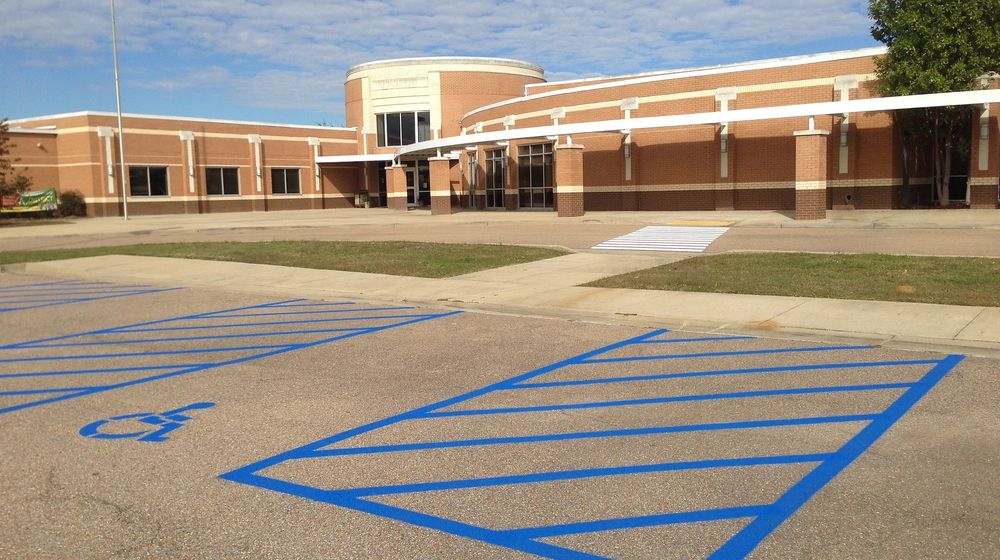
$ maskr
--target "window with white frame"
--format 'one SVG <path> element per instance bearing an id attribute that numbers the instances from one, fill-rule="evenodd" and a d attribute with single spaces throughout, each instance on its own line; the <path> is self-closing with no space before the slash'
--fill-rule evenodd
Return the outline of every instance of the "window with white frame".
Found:
<path id="1" fill-rule="evenodd" d="M 403 146 L 430 139 L 430 114 L 428 111 L 406 112 L 376 114 L 377 146 L 382 147 Z"/>
<path id="2" fill-rule="evenodd" d="M 163 166 L 129 166 L 129 190 L 130 196 L 168 196 L 169 191 L 168 187 L 167 172 L 167 167 Z"/>
<path id="3" fill-rule="evenodd" d="M 271 178 L 272 194 L 300 194 L 300 171 L 296 168 L 271 168 Z"/>
<path id="4" fill-rule="evenodd" d="M 232 167 L 211 167 L 205 169 L 206 175 L 206 191 L 208 195 L 220 196 L 223 195 L 239 195 L 239 172 L 238 168 Z"/>

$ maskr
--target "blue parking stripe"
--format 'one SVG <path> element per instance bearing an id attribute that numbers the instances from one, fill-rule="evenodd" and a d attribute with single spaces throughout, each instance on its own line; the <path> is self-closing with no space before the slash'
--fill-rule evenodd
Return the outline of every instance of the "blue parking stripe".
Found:
<path id="1" fill-rule="evenodd" d="M 866 349 L 872 349 L 872 345 L 846 345 L 844 346 L 828 346 L 747 350 L 693 353 L 685 354 L 647 355 L 605 358 L 593 358 L 579 361 L 578 364 L 594 364 L 641 361 L 648 361 L 678 359 L 707 358 L 731 356 L 794 353 L 821 352 Z"/>
<path id="2" fill-rule="evenodd" d="M 0 350 L 21 348 L 30 345 L 34 345 L 45 342 L 50 342 L 75 338 L 121 332 L 132 332 L 125 330 L 135 327 L 142 327 L 146 326 L 196 318 L 217 313 L 257 308 L 260 305 L 251 305 L 235 308 L 173 317 L 148 321 L 121 326 L 94 330 L 85 332 L 56 336 L 0 346 Z M 301 298 L 286 301 L 302 301 Z"/>
<path id="3" fill-rule="evenodd" d="M 656 339 L 668 330 L 662 329 L 627 339 L 425 406 L 335 434 L 223 474 L 220 478 L 392 519 L 549 558 L 593 558 L 597 556 L 535 540 L 566 535 L 726 519 L 746 519 L 750 522 L 714 557 L 735 559 L 745 555 L 852 460 L 880 436 L 962 358 L 870 361 L 736 368 L 545 382 L 544 376 L 590 364 L 620 363 L 626 367 L 635 361 L 701 357 L 710 360 L 734 356 L 850 351 L 863 352 L 873 349 L 870 345 L 854 345 L 670 354 L 651 356 L 605 357 L 610 353 L 633 345 L 708 342 L 707 337 Z M 491 446 L 598 440 L 678 433 L 708 434 L 716 431 L 815 426 L 854 423 L 848 430 L 857 434 L 840 449 L 818 453 L 725 458 L 696 461 L 667 461 L 643 465 L 622 465 L 528 473 L 511 473 L 488 477 L 334 489 L 319 488 L 260 475 L 261 471 L 287 462 L 454 449 L 488 454 Z M 816 464 L 809 474 L 772 504 L 754 504 L 592 520 L 541 527 L 529 527 L 495 530 L 362 498 L 370 497 L 539 483 L 689 469 L 722 469 L 728 467 L 796 463 Z M 833 414 L 811 417 L 775 418 L 602 430 L 468 438 L 437 441 L 393 441 L 374 445 L 344 446 L 350 439 L 404 422 L 425 421 L 431 428 L 454 421 L 454 417 L 646 405 L 676 402 L 900 390 L 887 408 L 860 414 Z M 761 390 L 571 403 L 543 403 L 517 407 L 443 409 L 499 391 L 699 377 L 917 366 L 932 366 L 917 380 L 825 386 L 789 387 Z M 711 337 L 711 342 L 722 343 L 743 338 Z M 471 426 L 490 425 L 488 420 Z"/>
<path id="4" fill-rule="evenodd" d="M 329 502 L 340 506 L 405 522 L 414 525 L 442 531 L 547 558 L 556 558 L 562 560 L 606 560 L 601 557 L 548 543 L 536 541 L 510 532 L 488 529 L 443 518 L 372 501 L 355 498 Z"/>
<path id="5" fill-rule="evenodd" d="M 879 414 L 856 414 L 848 415 L 752 420 L 747 421 L 658 426 L 610 430 L 541 434 L 524 436 L 497 437 L 461 440 L 438 441 L 358 447 L 334 448 L 315 450 L 298 455 L 297 458 L 347 456 L 468 447 L 476 447 L 588 439 L 625 437 L 693 432 L 748 429 L 871 421 Z"/>
<path id="6" fill-rule="evenodd" d="M 789 489 L 784 495 L 775 502 L 773 510 L 756 518 L 711 555 L 709 559 L 741 558 L 745 556 L 829 482 L 868 449 L 891 427 L 955 367 L 965 356 L 950 355 L 943 359 L 918 382 L 837 451 L 833 457 L 823 462 Z"/>
<path id="7" fill-rule="evenodd" d="M 217 315 L 213 317 L 202 317 L 205 318 L 228 318 L 291 315 L 327 314 L 378 311 L 417 309 L 413 306 L 395 306 L 393 307 L 383 307 L 357 308 L 322 310 L 292 311 L 278 312 L 248 313 Z"/>
<path id="8" fill-rule="evenodd" d="M 0 363 L 44 362 L 49 361 L 76 362 L 94 359 L 124 359 L 140 357 L 190 355 L 230 352 L 237 352 L 242 354 L 226 360 L 180 364 L 155 364 L 148 366 L 91 368 L 71 368 L 60 370 L 1 374 L 0 378 L 41 378 L 69 375 L 108 375 L 150 371 L 156 373 L 105 385 L 79 387 L 52 397 L 0 408 L 0 414 L 31 408 L 105 391 L 113 390 L 215 368 L 269 357 L 363 335 L 375 333 L 461 313 L 461 311 L 415 314 L 392 317 L 395 321 L 385 324 L 371 324 L 357 328 L 313 329 L 309 332 L 326 336 L 282 344 L 266 344 L 187 349 L 171 349 L 155 351 L 65 355 L 49 355 L 0 359 Z M 3 345 L 0 350 L 26 350 L 79 344 L 90 347 L 89 342 L 79 343 L 69 342 L 74 339 L 133 333 L 151 325 L 185 322 L 195 319 L 218 317 L 233 312 L 270 307 L 276 304 L 295 304 L 304 300 L 299 298 L 288 300 L 167 318 L 73 334 Z M 59 388 L 38 388 L 28 390 L 38 394 L 45 394 L 63 390 Z M 230 337 L 235 339 L 265 334 L 261 333 L 249 333 Z M 175 337 L 191 340 L 220 337 Z M 142 342 L 150 342 L 158 339 L 148 339 Z M 101 342 L 120 343 L 113 341 L 97 341 Z M 226 326 L 240 326 L 235 323 Z M 188 326 L 181 329 L 197 328 Z M 301 334 L 295 330 L 290 333 Z M 269 333 L 273 336 L 280 333 Z"/>
<path id="9" fill-rule="evenodd" d="M 285 345 L 267 345 L 205 348 L 138 352 L 56 356 L 47 356 L 0 359 L 0 363 L 53 361 L 97 359 L 124 358 L 164 355 L 180 355 L 204 353 L 219 353 L 288 348 L 295 345 L 287 344 Z"/>
<path id="10" fill-rule="evenodd" d="M 62 281 L 43 282 L 28 284 L 20 284 L 0 287 L 0 292 L 23 290 L 59 289 L 67 285 L 92 284 L 107 284 L 100 282 L 88 282 L 80 280 L 66 280 Z"/>
<path id="11" fill-rule="evenodd" d="M 679 343 L 702 342 L 713 342 L 735 340 L 749 340 L 756 339 L 759 337 L 739 335 L 741 336 L 713 336 L 671 339 L 648 339 L 637 342 L 634 344 L 666 344 Z"/>
<path id="12" fill-rule="evenodd" d="M 19 302 L 1 302 L 5 305 L 29 303 L 28 305 L 17 307 L 8 307 L 0 308 L 0 312 L 8 312 L 30 310 L 69 304 L 102 300 L 116 298 L 133 296 L 164 292 L 176 290 L 180 288 L 160 288 L 158 289 L 150 289 L 138 291 L 126 292 L 100 296 L 94 296 L 79 298 L 65 298 L 60 300 L 32 303 L 23 301 Z"/>
<path id="13" fill-rule="evenodd" d="M 276 321 L 241 323 L 214 325 L 203 325 L 176 327 L 132 328 L 124 328 L 116 332 L 127 332 L 131 333 L 144 332 L 154 332 L 184 330 L 200 330 L 226 328 L 304 324 L 309 324 L 352 321 L 397 319 L 408 318 L 417 318 L 430 316 L 427 314 L 407 314 L 403 315 L 366 316 L 358 317 L 346 317 L 322 319 L 316 319 L 289 321 Z"/>
<path id="14" fill-rule="evenodd" d="M 46 388 L 44 389 L 32 389 L 24 390 L 4 391 L 0 391 L 0 396 L 6 396 L 27 395 L 36 394 L 59 393 L 75 392 L 81 390 L 81 388 Z"/>
<path id="15" fill-rule="evenodd" d="M 330 492 L 355 497 L 376 496 L 473 488 L 560 481 L 626 475 L 694 470 L 822 462 L 833 454 L 801 454 L 793 455 L 732 458 L 706 460 L 620 466 L 613 467 L 582 469 L 458 480 L 354 488 Z"/>
<path id="16" fill-rule="evenodd" d="M 766 504 L 713 509 L 600 520 L 529 528 L 506 531 L 510 536 L 532 539 L 587 533 L 674 524 L 749 518 L 767 514 L 772 508 Z"/>
<path id="17" fill-rule="evenodd" d="M 41 301 L 50 301 L 54 299 L 60 299 L 65 296 L 78 296 L 103 295 L 127 292 L 140 291 L 153 288 L 151 285 L 137 285 L 131 286 L 117 285 L 98 289 L 98 287 L 83 289 L 68 289 L 52 290 L 51 293 L 32 291 L 24 293 L 14 293 L 0 292 L 0 302 L 7 300 L 21 298 L 46 298 Z"/>
<path id="18" fill-rule="evenodd" d="M 649 398 L 533 406 L 480 409 L 467 409 L 424 413 L 423 418 L 431 418 L 501 414 L 541 412 L 620 407 L 701 401 L 750 398 L 848 392 L 887 390 L 910 388 L 914 383 L 887 383 L 879 384 L 791 388 L 753 391 L 683 395 Z"/>
<path id="19" fill-rule="evenodd" d="M 0 379 L 7 378 L 44 377 L 50 376 L 73 375 L 110 374 L 133 372 L 137 371 L 177 369 L 187 367 L 215 365 L 213 361 L 212 363 L 196 363 L 127 367 L 82 369 L 70 370 L 62 370 L 35 372 L 27 372 L 0 374 Z"/>
<path id="20" fill-rule="evenodd" d="M 618 342 L 554 363 L 506 380 L 397 415 L 373 422 L 299 447 L 269 458 L 261 460 L 231 472 L 219 476 L 225 479 L 240 482 L 258 471 L 288 460 L 312 455 L 317 449 L 400 422 L 416 418 L 425 413 L 480 396 L 515 383 L 542 375 L 574 363 L 579 359 L 595 355 L 625 346 L 633 342 L 667 332 L 667 329 L 661 329 Z"/>
<path id="21" fill-rule="evenodd" d="M 187 341 L 196 341 L 222 339 L 259 338 L 263 337 L 286 336 L 294 335 L 339 332 L 350 332 L 364 330 L 368 327 L 355 327 L 351 328 L 317 329 L 290 331 L 280 331 L 256 333 L 243 333 L 220 335 L 205 335 L 182 337 L 173 337 L 146 339 L 133 339 L 102 341 L 92 341 L 76 343 L 42 344 L 21 346 L 21 348 L 47 348 L 92 346 L 126 344 L 134 344 L 168 342 Z"/>
<path id="22" fill-rule="evenodd" d="M 288 308 L 311 307 L 333 306 L 354 305 L 357 303 L 350 301 L 346 301 L 342 302 L 321 302 L 299 303 L 290 303 L 279 305 L 269 305 L 265 307 L 278 308 Z"/>
<path id="23" fill-rule="evenodd" d="M 565 387 L 579 385 L 587 385 L 636 382 L 714 376 L 779 373 L 798 371 L 810 371 L 840 369 L 850 369 L 938 364 L 938 360 L 930 359 L 908 360 L 803 364 L 767 367 L 712 370 L 656 374 L 581 379 L 548 382 L 520 383 L 511 385 L 508 389 L 529 389 L 553 387 Z"/>

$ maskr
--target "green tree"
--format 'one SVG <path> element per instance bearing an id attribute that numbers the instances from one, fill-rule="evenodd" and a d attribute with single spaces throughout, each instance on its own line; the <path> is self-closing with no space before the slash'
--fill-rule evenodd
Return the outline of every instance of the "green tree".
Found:
<path id="1" fill-rule="evenodd" d="M 986 86 L 983 77 L 1000 70 L 1000 0 L 869 0 L 869 13 L 874 21 L 871 31 L 873 37 L 888 46 L 888 53 L 875 61 L 880 80 L 880 92 L 887 95 L 911 95 L 973 90 Z M 912 134 L 930 155 L 934 186 L 941 206 L 947 205 L 952 155 L 957 150 L 969 151 L 969 127 L 979 108 L 966 106 L 919 109 L 897 112 L 896 116 L 907 133 Z"/>
<path id="2" fill-rule="evenodd" d="M 0 119 L 0 194 L 11 194 L 27 191 L 31 186 L 31 180 L 15 171 L 13 165 L 18 159 L 11 157 L 11 151 L 16 145 L 11 142 L 9 134 L 9 125 L 7 119 Z"/>

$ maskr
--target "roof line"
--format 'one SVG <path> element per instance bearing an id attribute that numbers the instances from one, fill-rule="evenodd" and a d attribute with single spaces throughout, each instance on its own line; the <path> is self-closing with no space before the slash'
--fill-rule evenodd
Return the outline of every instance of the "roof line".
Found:
<path id="1" fill-rule="evenodd" d="M 297 124 L 234 120 L 176 116 L 171 116 L 129 113 L 123 113 L 122 117 L 164 120 L 179 120 L 201 122 L 263 126 L 325 130 L 356 131 L 355 127 L 331 127 L 319 125 L 301 125 Z M 94 111 L 71 112 L 45 115 L 8 120 L 12 123 L 20 123 L 46 119 L 74 117 L 81 116 L 98 116 L 115 117 L 117 113 Z"/>
<path id="2" fill-rule="evenodd" d="M 351 67 L 344 73 L 348 79 L 352 74 L 373 68 L 385 66 L 419 64 L 436 62 L 441 63 L 451 62 L 456 63 L 490 63 L 506 65 L 528 70 L 544 75 L 544 69 L 540 66 L 524 61 L 515 59 L 495 57 L 453 56 L 433 56 L 429 57 L 410 57 L 378 60 L 362 63 Z"/>
<path id="3" fill-rule="evenodd" d="M 55 129 L 46 127 L 42 128 L 32 128 L 12 127 L 7 130 L 8 133 L 40 134 L 52 135 L 56 135 L 58 133 Z"/>
<path id="4" fill-rule="evenodd" d="M 642 74 L 611 77 L 612 81 L 544 92 L 501 101 L 471 110 L 462 116 L 463 126 L 466 118 L 476 113 L 520 102 L 567 94 L 646 83 L 712 75 L 730 72 L 739 72 L 833 61 L 879 55 L 886 52 L 886 47 L 872 47 L 861 49 L 785 57 L 676 70 L 668 70 Z M 533 85 L 537 87 L 563 83 L 573 83 L 572 80 L 564 82 L 549 82 Z M 583 78 L 580 82 L 604 80 L 609 78 Z"/>
<path id="5" fill-rule="evenodd" d="M 319 156 L 315 158 L 316 164 L 349 163 L 371 162 L 386 161 L 392 161 L 393 157 L 393 153 L 378 153 L 374 154 L 343 155 L 325 156 Z"/>
<path id="6" fill-rule="evenodd" d="M 461 147 L 480 144 L 492 144 L 503 141 L 566 135 L 699 125 L 716 125 L 723 123 L 824 115 L 835 115 L 851 113 L 883 112 L 903 109 L 991 103 L 1000 103 L 1000 89 L 970 91 L 826 102 L 674 115 L 609 120 L 512 129 L 456 136 L 412 144 L 396 151 L 395 158 L 414 152 Z"/>

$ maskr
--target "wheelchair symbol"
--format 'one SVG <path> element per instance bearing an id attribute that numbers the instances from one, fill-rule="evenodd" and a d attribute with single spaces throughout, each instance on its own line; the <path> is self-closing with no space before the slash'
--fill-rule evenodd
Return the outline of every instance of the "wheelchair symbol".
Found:
<path id="1" fill-rule="evenodd" d="M 208 402 L 198 402 L 186 406 L 160 413 L 140 413 L 121 415 L 95 421 L 81 428 L 79 432 L 81 436 L 97 439 L 134 439 L 145 442 L 162 442 L 168 440 L 166 434 L 183 426 L 185 422 L 191 420 L 190 416 L 181 413 L 191 410 L 212 408 L 216 403 Z M 102 432 L 101 428 L 108 424 L 121 421 L 141 422 L 158 428 L 125 433 Z"/>

